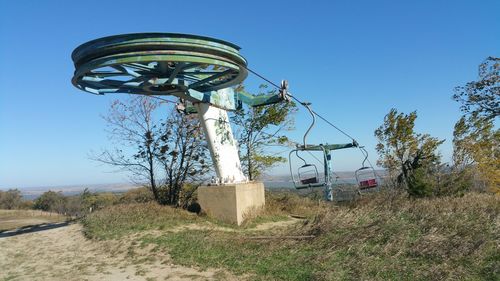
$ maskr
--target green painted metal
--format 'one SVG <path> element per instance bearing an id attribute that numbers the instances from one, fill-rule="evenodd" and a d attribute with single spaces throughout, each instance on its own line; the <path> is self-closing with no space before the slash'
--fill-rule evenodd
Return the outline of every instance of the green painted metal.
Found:
<path id="1" fill-rule="evenodd" d="M 243 91 L 238 91 L 237 94 L 237 99 L 242 102 L 251 106 L 260 106 L 273 104 L 281 102 L 287 98 L 279 94 L 271 94 L 261 95 L 255 96 L 247 92 Z"/>
<path id="2" fill-rule="evenodd" d="M 239 52 L 240 48 L 234 44 L 217 39 L 201 36 L 172 33 L 138 33 L 110 36 L 90 41 L 77 47 L 71 55 L 76 69 L 71 82 L 78 88 L 89 93 L 100 95 L 111 93 L 118 93 L 152 95 L 172 95 L 194 103 L 200 102 L 209 103 L 217 107 L 228 110 L 234 110 L 241 106 L 242 102 L 254 106 L 279 102 L 283 100 L 277 95 L 260 96 L 256 97 L 243 92 L 236 94 L 231 87 L 238 85 L 248 76 L 247 62 Z"/>
<path id="3" fill-rule="evenodd" d="M 358 145 L 355 141 L 351 143 L 339 144 L 331 144 L 309 145 L 298 145 L 296 149 L 290 151 L 289 156 L 289 164 L 292 181 L 296 189 L 301 189 L 319 187 L 324 187 L 324 191 L 325 197 L 327 201 L 333 201 L 333 179 L 331 161 L 332 157 L 331 155 L 331 151 L 336 150 L 358 147 Z M 295 178 L 292 166 L 292 154 L 307 151 L 318 151 L 322 152 L 323 160 L 323 171 L 324 181 L 313 184 L 302 184 Z"/>
<path id="4" fill-rule="evenodd" d="M 343 144 L 329 144 L 311 145 L 307 145 L 307 149 L 301 148 L 301 150 L 314 151 L 318 151 L 329 150 L 327 151 L 342 149 L 354 147 L 358 147 L 358 144 L 356 143 L 347 143 Z"/>
<path id="5" fill-rule="evenodd" d="M 331 201 L 333 200 L 333 193 L 332 186 L 333 180 L 330 159 L 331 161 L 331 151 L 334 150 L 344 149 L 354 147 L 358 147 L 358 144 L 354 139 L 352 143 L 338 144 L 325 144 L 313 145 L 307 144 L 307 136 L 314 126 L 316 121 L 316 115 L 310 107 L 310 103 L 304 102 L 300 103 L 307 109 L 311 116 L 312 120 L 311 124 L 303 136 L 303 144 L 297 145 L 296 149 L 289 152 L 289 163 L 291 178 L 296 189 L 300 189 L 316 187 L 324 187 L 326 200 Z M 308 152 L 312 151 L 318 151 L 322 152 L 323 158 L 323 171 L 324 181 L 319 183 L 316 179 L 314 183 L 307 182 L 307 183 L 302 182 L 301 179 L 296 179 L 293 172 L 292 155 L 295 153 L 297 157 L 302 160 L 304 164 L 301 168 L 313 166 L 318 175 L 316 165 L 307 163 L 305 159 L 299 156 L 299 152 Z M 286 93 L 287 83 L 282 83 Z M 300 178 L 300 171 L 299 176 Z"/>

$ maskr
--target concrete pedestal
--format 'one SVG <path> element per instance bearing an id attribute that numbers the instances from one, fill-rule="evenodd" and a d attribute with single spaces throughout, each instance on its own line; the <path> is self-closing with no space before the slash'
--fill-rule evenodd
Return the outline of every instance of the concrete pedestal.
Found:
<path id="1" fill-rule="evenodd" d="M 231 184 L 216 186 L 202 186 L 198 188 L 198 201 L 204 211 L 209 215 L 226 222 L 239 225 L 253 212 L 259 211 L 265 204 L 264 184 L 260 182 L 255 182 L 253 183 L 247 183 Z"/>

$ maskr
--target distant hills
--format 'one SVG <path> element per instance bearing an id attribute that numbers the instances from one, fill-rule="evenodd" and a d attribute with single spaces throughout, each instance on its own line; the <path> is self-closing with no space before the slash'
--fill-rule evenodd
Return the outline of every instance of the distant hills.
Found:
<path id="1" fill-rule="evenodd" d="M 139 187 L 139 185 L 135 185 L 131 183 L 113 183 L 109 184 L 98 184 L 76 185 L 52 186 L 28 187 L 18 188 L 25 199 L 31 200 L 36 198 L 45 192 L 50 190 L 57 192 L 61 192 L 65 195 L 74 195 L 82 193 L 87 187 L 91 192 L 124 192 L 131 189 Z M 10 188 L 1 188 L 5 190 Z"/>
<path id="2" fill-rule="evenodd" d="M 18 188 L 21 192 L 24 198 L 30 200 L 35 199 L 43 193 L 49 190 L 57 192 L 61 192 L 65 195 L 74 195 L 79 194 L 87 188 L 92 192 L 111 192 L 116 193 L 125 192 L 128 190 L 139 187 L 139 184 L 125 183 L 113 183 L 109 184 L 90 184 L 74 185 L 54 186 L 24 187 Z M 283 187 L 285 188 L 293 186 L 292 181 L 289 174 L 280 174 L 278 175 L 264 175 L 261 180 L 264 182 L 266 187 L 270 188 Z M 336 177 L 337 182 L 344 183 L 348 183 L 352 184 L 356 183 L 355 176 L 353 171 L 344 171 L 342 172 L 335 172 L 334 175 Z M 384 170 L 376 170 L 376 173 L 383 178 L 386 174 Z M 0 188 L 0 189 L 5 190 L 10 188 Z"/>

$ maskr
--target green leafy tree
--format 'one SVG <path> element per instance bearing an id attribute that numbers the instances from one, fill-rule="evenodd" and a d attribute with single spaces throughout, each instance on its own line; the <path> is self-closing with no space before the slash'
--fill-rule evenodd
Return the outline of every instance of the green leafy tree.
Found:
<path id="1" fill-rule="evenodd" d="M 444 141 L 430 136 L 429 134 L 419 134 L 414 131 L 414 127 L 417 114 L 415 111 L 408 114 L 400 113 L 395 109 L 391 109 L 389 113 L 384 117 L 384 122 L 375 132 L 378 142 L 376 149 L 379 155 L 379 159 L 377 163 L 388 171 L 390 182 L 393 186 L 406 189 L 410 196 L 420 197 L 430 195 L 432 192 L 433 181 L 427 176 L 435 172 L 440 163 L 440 156 L 436 150 Z"/>
<path id="2" fill-rule="evenodd" d="M 0 209 L 16 209 L 20 208 L 21 205 L 23 201 L 22 202 L 22 197 L 21 192 L 17 189 L 10 189 L 6 191 L 0 191 Z"/>
<path id="3" fill-rule="evenodd" d="M 475 179 L 474 183 L 482 185 L 482 189 L 488 188 L 495 192 L 500 193 L 500 130 L 495 124 L 498 119 L 500 112 L 500 58 L 492 57 L 488 57 L 479 67 L 479 77 L 478 81 L 472 81 L 463 86 L 456 87 L 453 98 L 461 104 L 461 110 L 463 115 L 455 125 L 453 142 L 454 146 L 454 168 Z"/>
<path id="4" fill-rule="evenodd" d="M 156 152 L 155 157 L 163 169 L 164 177 L 160 189 L 160 203 L 165 204 L 179 206 L 185 206 L 181 200 L 181 193 L 187 185 L 198 187 L 200 183 L 209 178 L 210 159 L 208 150 L 204 135 L 199 120 L 196 115 L 188 115 L 173 111 L 161 126 L 159 144 L 159 148 Z M 183 194 L 183 199 L 188 200 L 190 199 L 185 197 L 189 194 Z M 190 194 L 194 194 L 195 187 Z"/>
<path id="5" fill-rule="evenodd" d="M 106 192 L 100 193 L 96 192 L 92 192 L 86 187 L 80 196 L 79 196 L 81 201 L 82 207 L 86 212 L 92 210 L 92 211 L 104 208 L 110 206 L 119 202 L 119 197 L 112 193 Z"/>
<path id="6" fill-rule="evenodd" d="M 119 200 L 120 203 L 126 203 L 124 204 L 135 203 L 146 203 L 154 201 L 154 199 L 152 193 L 145 187 L 139 187 L 141 188 L 136 188 L 129 190 L 122 195 Z"/>
<path id="7" fill-rule="evenodd" d="M 460 103 L 462 112 L 466 115 L 471 114 L 475 115 L 475 118 L 496 119 L 500 114 L 500 58 L 494 57 L 488 57 L 479 67 L 479 81 L 472 81 L 462 86 L 455 87 L 455 94 L 453 95 L 453 99 Z"/>
<path id="8" fill-rule="evenodd" d="M 455 124 L 453 144 L 454 144 L 454 162 L 455 168 L 465 174 L 476 179 L 475 183 L 479 185 L 478 189 L 489 189 L 494 192 L 500 193 L 500 130 L 495 128 L 494 124 L 492 119 L 482 117 L 474 113 L 468 116 L 464 116 Z"/>
<path id="9" fill-rule="evenodd" d="M 271 151 L 269 147 L 286 145 L 289 141 L 284 133 L 292 129 L 294 124 L 293 113 L 296 112 L 296 105 L 292 102 L 284 102 L 265 106 L 245 108 L 235 112 L 231 117 L 232 122 L 237 126 L 236 134 L 240 149 L 243 170 L 248 176 L 249 180 L 257 179 L 265 170 L 281 162 L 285 162 L 286 159 Z M 261 85 L 259 95 L 274 93 L 274 91 L 266 91 L 267 85 Z"/>
<path id="10" fill-rule="evenodd" d="M 76 217 L 80 217 L 84 214 L 88 212 L 88 209 L 85 209 L 82 202 L 81 196 L 77 195 L 73 196 L 70 196 L 66 197 L 65 204 L 64 213 L 67 215 Z"/>
<path id="11" fill-rule="evenodd" d="M 50 191 L 45 192 L 39 197 L 35 200 L 34 205 L 34 209 L 37 209 L 45 211 L 49 211 L 53 212 L 64 213 L 65 209 L 66 199 L 61 192 L 56 192 L 52 191 L 48 190 Z"/>

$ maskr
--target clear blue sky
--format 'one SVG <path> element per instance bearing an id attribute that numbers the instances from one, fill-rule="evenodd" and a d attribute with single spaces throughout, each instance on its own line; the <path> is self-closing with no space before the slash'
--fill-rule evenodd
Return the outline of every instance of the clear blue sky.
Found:
<path id="1" fill-rule="evenodd" d="M 0 188 L 120 182 L 126 181 L 126 175 L 110 173 L 111 169 L 97 164 L 88 159 L 88 152 L 110 146 L 100 115 L 106 112 L 111 100 L 123 97 L 118 95 L 98 97 L 77 90 L 69 83 L 74 69 L 69 55 L 76 46 L 90 40 L 109 35 L 137 32 L 165 32 L 188 33 L 216 37 L 239 45 L 250 66 L 276 82 L 285 78 L 289 80 L 291 91 L 300 98 L 312 102 L 314 109 L 354 136 L 370 150 L 370 160 L 376 161 L 374 131 L 382 122 L 384 116 L 392 106 L 405 113 L 418 110 L 417 130 L 448 140 L 440 147 L 445 161 L 450 159 L 452 149 L 451 142 L 453 125 L 460 115 L 457 104 L 451 100 L 452 88 L 477 78 L 477 65 L 489 55 L 500 56 L 500 1 L 213 1 L 47 1 L 1 0 L 0 5 Z M 319 125 L 312 135 L 311 141 L 335 143 L 350 141 L 325 125 Z M 337 154 L 334 165 L 338 171 L 352 170 L 360 166 L 359 152 L 344 152 Z M 289 134 L 298 140 L 310 121 L 306 113 L 298 113 L 295 132 Z M 261 82 L 253 78 L 248 78 L 249 86 Z"/>

